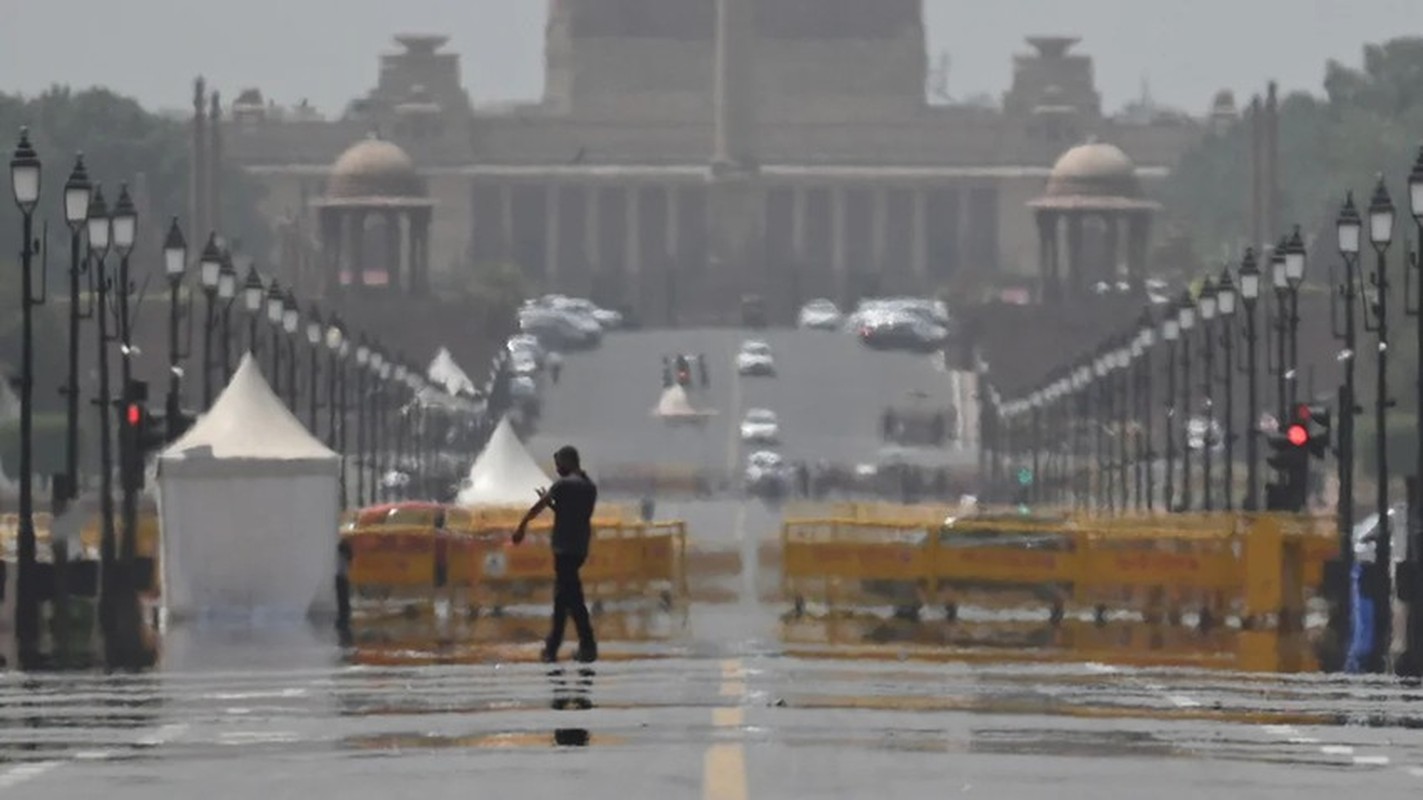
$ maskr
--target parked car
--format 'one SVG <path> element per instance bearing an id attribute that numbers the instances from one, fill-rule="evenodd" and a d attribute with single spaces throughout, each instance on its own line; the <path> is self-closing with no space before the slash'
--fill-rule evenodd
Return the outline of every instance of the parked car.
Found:
<path id="1" fill-rule="evenodd" d="M 751 453 L 748 457 L 744 477 L 744 482 L 747 492 L 764 496 L 780 496 L 788 491 L 792 483 L 792 469 L 778 453 L 762 450 Z"/>
<path id="2" fill-rule="evenodd" d="M 798 326 L 804 329 L 838 331 L 844 322 L 844 317 L 834 302 L 828 299 L 820 298 L 808 302 L 800 309 L 798 317 Z"/>
<path id="3" fill-rule="evenodd" d="M 516 334 L 508 339 L 505 348 L 511 357 L 521 354 L 526 354 L 530 357 L 542 368 L 547 358 L 548 352 L 537 337 L 529 334 Z"/>
<path id="4" fill-rule="evenodd" d="M 743 442 L 773 445 L 779 443 L 780 434 L 777 416 L 772 410 L 757 408 L 747 411 L 740 425 L 740 434 Z"/>
<path id="5" fill-rule="evenodd" d="M 624 316 L 619 311 L 604 308 L 587 299 L 557 295 L 547 295 L 539 300 L 543 307 L 589 317 L 595 321 L 605 330 L 612 330 L 624 327 Z"/>
<path id="6" fill-rule="evenodd" d="M 524 309 L 520 314 L 519 320 L 521 332 L 535 336 L 545 348 L 564 351 L 571 350 L 590 349 L 596 347 L 601 343 L 602 333 L 601 327 L 596 324 L 581 324 L 576 317 L 561 312 L 544 309 Z"/>
<path id="7" fill-rule="evenodd" d="M 751 340 L 743 343 L 736 357 L 738 373 L 745 376 L 774 376 L 776 372 L 774 356 L 768 343 L 758 340 Z"/>

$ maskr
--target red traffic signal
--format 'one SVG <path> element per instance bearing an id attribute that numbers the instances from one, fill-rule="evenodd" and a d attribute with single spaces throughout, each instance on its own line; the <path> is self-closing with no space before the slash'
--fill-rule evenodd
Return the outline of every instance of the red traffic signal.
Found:
<path id="1" fill-rule="evenodd" d="M 1289 443 L 1297 447 L 1303 447 L 1309 443 L 1310 437 L 1308 430 L 1304 425 L 1298 424 L 1291 424 L 1286 431 L 1286 437 Z"/>
<path id="2" fill-rule="evenodd" d="M 132 427 L 137 427 L 141 426 L 143 422 L 144 410 L 141 405 L 135 403 L 131 403 L 127 405 L 126 416 L 126 423 Z"/>

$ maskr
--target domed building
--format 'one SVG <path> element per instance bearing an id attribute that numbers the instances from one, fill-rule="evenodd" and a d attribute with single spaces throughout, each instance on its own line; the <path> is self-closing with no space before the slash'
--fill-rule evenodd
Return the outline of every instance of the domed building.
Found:
<path id="1" fill-rule="evenodd" d="M 321 246 L 324 260 L 320 282 L 323 295 L 348 287 L 377 287 L 419 295 L 428 293 L 429 231 L 434 204 L 427 196 L 425 184 L 410 156 L 400 147 L 373 134 L 346 149 L 331 166 L 324 197 L 314 203 L 318 210 Z"/>
<path id="2" fill-rule="evenodd" d="M 1057 161 L 1051 171 L 1044 194 L 1027 204 L 1034 212 L 1039 233 L 1040 259 L 1040 289 L 1043 300 L 1053 301 L 1090 291 L 1114 290 L 1124 285 L 1135 292 L 1143 289 L 1151 221 L 1160 204 L 1144 197 L 1134 162 L 1118 146 L 1094 140 L 1067 150 Z M 1125 253 L 1121 245 L 1125 236 Z"/>

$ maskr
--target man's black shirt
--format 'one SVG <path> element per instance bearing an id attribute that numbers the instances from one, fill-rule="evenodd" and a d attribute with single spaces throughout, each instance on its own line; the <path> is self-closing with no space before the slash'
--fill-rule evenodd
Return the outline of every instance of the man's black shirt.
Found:
<path id="1" fill-rule="evenodd" d="M 583 472 L 576 472 L 568 476 L 561 477 L 553 483 L 548 492 L 555 518 L 551 540 L 552 549 L 555 554 L 587 556 L 591 535 L 591 519 L 597 499 L 597 487 Z"/>

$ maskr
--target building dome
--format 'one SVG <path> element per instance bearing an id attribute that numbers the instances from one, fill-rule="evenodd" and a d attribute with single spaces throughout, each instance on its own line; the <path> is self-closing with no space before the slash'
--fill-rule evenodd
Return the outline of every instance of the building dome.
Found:
<path id="1" fill-rule="evenodd" d="M 1094 141 L 1071 148 L 1058 159 L 1051 172 L 1046 192 L 1047 197 L 1080 196 L 1137 198 L 1141 194 L 1134 163 L 1122 150 L 1114 145 Z"/>
<path id="2" fill-rule="evenodd" d="M 397 197 L 420 197 L 425 195 L 424 187 L 411 158 L 403 149 L 393 143 L 381 139 L 373 135 L 349 148 L 335 161 L 330 176 L 326 194 L 330 198 Z"/>

